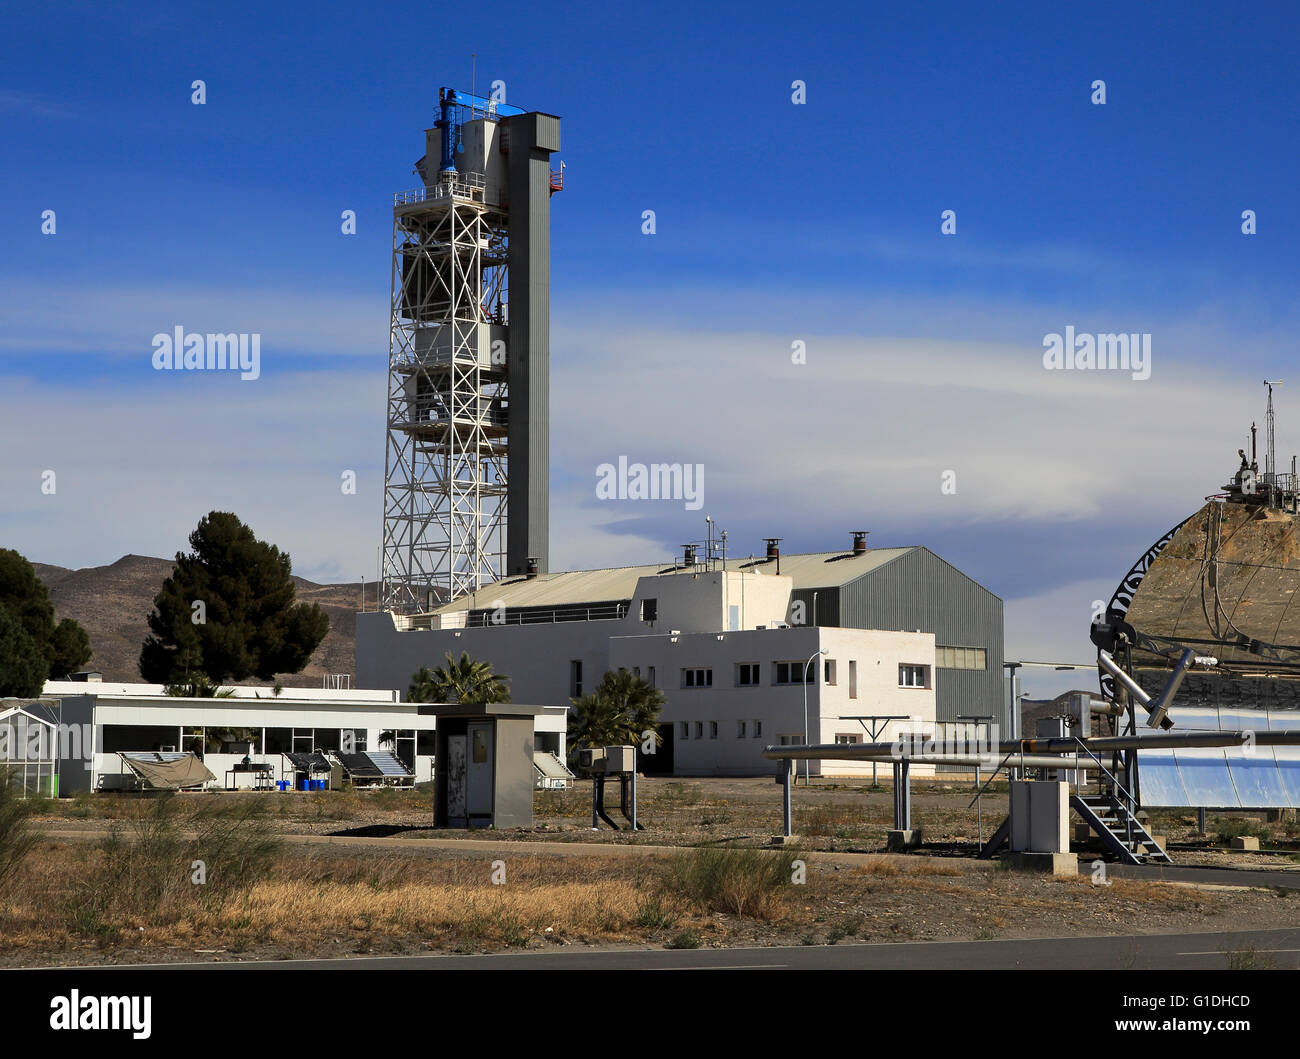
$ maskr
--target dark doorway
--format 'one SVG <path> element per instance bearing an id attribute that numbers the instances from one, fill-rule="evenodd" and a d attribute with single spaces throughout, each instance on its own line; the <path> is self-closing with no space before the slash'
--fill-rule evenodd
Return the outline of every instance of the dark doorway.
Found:
<path id="1" fill-rule="evenodd" d="M 641 745 L 637 745 L 637 770 L 645 775 L 671 775 L 673 771 L 673 725 L 669 723 L 662 723 L 656 726 L 662 740 L 653 754 L 645 754 L 642 750 Z"/>

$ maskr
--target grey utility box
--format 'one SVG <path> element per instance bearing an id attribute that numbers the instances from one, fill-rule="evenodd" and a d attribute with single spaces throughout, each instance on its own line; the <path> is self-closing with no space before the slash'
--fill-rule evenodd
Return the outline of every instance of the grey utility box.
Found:
<path id="1" fill-rule="evenodd" d="M 635 771 L 635 746 L 609 746 L 605 748 L 605 771 L 609 773 L 630 772 Z"/>
<path id="2" fill-rule="evenodd" d="M 604 747 L 584 748 L 579 750 L 577 762 L 580 770 L 592 773 L 630 773 L 635 771 L 635 746 L 606 746 Z"/>
<path id="3" fill-rule="evenodd" d="M 1010 800 L 1010 849 L 1017 852 L 1052 853 L 1069 853 L 1068 815 L 1069 811 L 1069 785 L 1063 782 L 1045 781 L 1014 781 L 1009 784 Z"/>
<path id="4" fill-rule="evenodd" d="M 435 826 L 458 828 L 525 828 L 533 825 L 534 768 L 534 730 L 536 717 L 544 712 L 544 707 L 509 704 L 475 705 L 447 704 L 418 704 L 418 715 L 436 717 L 435 796 Z"/>

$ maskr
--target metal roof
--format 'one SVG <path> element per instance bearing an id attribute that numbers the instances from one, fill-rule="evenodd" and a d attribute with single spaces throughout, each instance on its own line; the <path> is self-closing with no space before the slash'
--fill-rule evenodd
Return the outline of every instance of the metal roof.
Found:
<path id="1" fill-rule="evenodd" d="M 450 613 L 504 606 L 514 608 L 621 601 L 633 598 L 638 580 L 645 576 L 696 574 L 709 572 L 703 562 L 691 567 L 657 564 L 541 574 L 534 578 L 516 577 L 496 582 L 435 609 L 433 613 Z M 779 562 L 761 557 L 728 558 L 727 571 L 770 575 L 778 573 L 792 578 L 792 590 L 838 587 L 874 570 L 915 549 L 911 547 L 870 549 L 858 555 L 848 552 L 823 552 L 780 556 Z"/>

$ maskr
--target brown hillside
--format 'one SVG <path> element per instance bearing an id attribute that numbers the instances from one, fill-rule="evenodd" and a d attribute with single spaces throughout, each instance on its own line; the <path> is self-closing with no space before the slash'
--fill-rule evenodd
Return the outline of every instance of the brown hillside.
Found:
<path id="1" fill-rule="evenodd" d="M 46 584 L 58 618 L 71 617 L 87 630 L 94 653 L 88 667 L 100 671 L 108 681 L 139 682 L 137 661 L 141 645 L 148 634 L 147 618 L 158 590 L 174 568 L 171 560 L 128 554 L 110 565 L 74 570 L 33 562 L 37 574 Z M 320 686 L 323 675 L 354 672 L 355 613 L 360 603 L 360 584 L 320 585 L 295 576 L 298 601 L 318 603 L 330 618 L 330 631 L 302 673 L 282 678 L 285 686 Z M 374 587 L 366 586 L 373 602 Z"/>

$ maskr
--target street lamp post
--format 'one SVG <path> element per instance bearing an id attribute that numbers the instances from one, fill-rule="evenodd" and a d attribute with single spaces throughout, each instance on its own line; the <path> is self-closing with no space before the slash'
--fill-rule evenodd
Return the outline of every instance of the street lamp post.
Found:
<path id="1" fill-rule="evenodd" d="M 811 654 L 806 663 L 803 675 L 804 719 L 805 723 L 804 740 L 805 745 L 809 745 L 808 693 L 808 673 L 814 659 L 829 653 L 829 649 L 819 649 Z M 810 759 L 805 758 L 805 786 L 810 785 Z"/>

